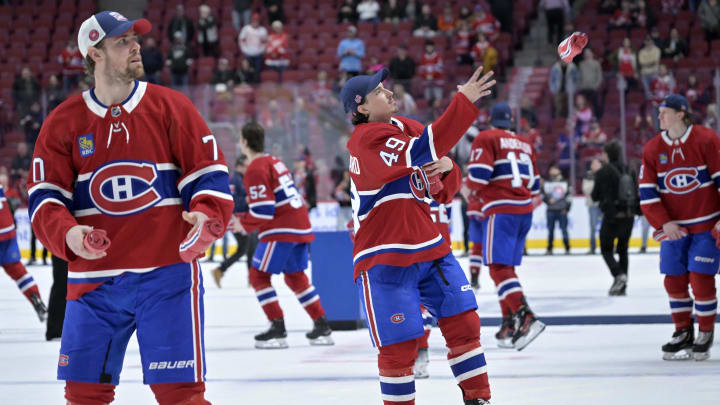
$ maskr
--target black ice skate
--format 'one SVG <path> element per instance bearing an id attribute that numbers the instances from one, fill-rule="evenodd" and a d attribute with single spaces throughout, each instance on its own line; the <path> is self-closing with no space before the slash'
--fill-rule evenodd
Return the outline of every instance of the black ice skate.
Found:
<path id="1" fill-rule="evenodd" d="M 519 351 L 523 350 L 526 346 L 536 339 L 539 334 L 543 332 L 546 326 L 544 323 L 538 320 L 526 305 L 523 305 L 513 317 L 514 325 L 514 333 L 512 338 L 512 342 L 515 348 Z"/>
<path id="2" fill-rule="evenodd" d="M 283 319 L 281 318 L 272 321 L 269 329 L 265 332 L 255 336 L 255 347 L 259 349 L 283 349 L 288 348 L 286 340 L 287 334 Z"/>
<path id="3" fill-rule="evenodd" d="M 414 366 L 414 375 L 415 379 L 425 379 L 429 378 L 429 374 L 427 369 L 429 363 L 428 348 L 419 348 L 418 351 Z"/>
<path id="4" fill-rule="evenodd" d="M 479 273 L 472 273 L 471 271 L 471 288 L 476 291 L 480 290 L 479 277 Z"/>
<path id="5" fill-rule="evenodd" d="M 699 331 L 697 337 L 694 342 L 692 352 L 693 350 L 693 358 L 697 361 L 707 360 L 710 356 L 710 348 L 712 347 L 714 338 L 714 331 L 705 332 Z"/>
<path id="6" fill-rule="evenodd" d="M 609 291 L 609 296 L 626 296 L 627 279 L 627 275 L 621 274 L 614 278 L 614 281 Z"/>
<path id="7" fill-rule="evenodd" d="M 692 349 L 693 351 L 694 330 L 692 325 L 690 327 L 674 332 L 671 341 L 662 346 L 663 356 L 663 360 L 667 360 L 671 361 L 678 360 L 689 360 L 693 358 Z"/>
<path id="8" fill-rule="evenodd" d="M 464 400 L 464 405 L 488 405 L 491 403 L 490 402 L 483 399 L 479 399 L 468 400 Z M 460 388 L 463 394 L 463 398 L 465 397 L 464 392 L 464 390 L 458 385 Z"/>
<path id="9" fill-rule="evenodd" d="M 512 341 L 513 336 L 515 331 L 514 326 L 512 315 L 511 313 L 510 316 L 503 318 L 501 326 L 499 331 L 495 335 L 497 340 L 497 344 L 499 348 L 513 348 L 515 347 Z"/>
<path id="10" fill-rule="evenodd" d="M 47 317 L 47 309 L 44 303 L 40 297 L 36 294 L 32 294 L 30 298 L 31 302 L 36 313 L 40 321 L 40 322 L 44 322 Z"/>
<path id="11" fill-rule="evenodd" d="M 314 326 L 312 330 L 305 334 L 311 345 L 334 345 L 334 341 L 332 340 L 331 335 L 332 331 L 327 320 L 325 316 L 314 320 Z"/>

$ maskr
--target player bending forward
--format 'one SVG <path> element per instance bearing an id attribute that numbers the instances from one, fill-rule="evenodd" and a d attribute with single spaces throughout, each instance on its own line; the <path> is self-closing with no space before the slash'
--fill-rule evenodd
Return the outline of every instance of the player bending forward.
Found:
<path id="1" fill-rule="evenodd" d="M 285 281 L 314 322 L 314 328 L 305 335 L 313 345 L 332 345 L 331 330 L 318 294 L 305 273 L 308 267 L 308 244 L 314 240 L 307 208 L 295 185 L 291 174 L 285 164 L 276 157 L 264 153 L 265 145 L 264 129 L 258 123 L 250 122 L 242 128 L 241 149 L 248 158 L 248 165 L 243 181 L 248 197 L 249 212 L 238 214 L 233 221 L 233 228 L 245 234 L 259 228 L 259 242 L 249 269 L 249 279 L 261 306 L 271 324 L 269 330 L 255 336 L 255 346 L 260 349 L 287 348 L 285 327 L 282 310 L 278 302 L 277 294 L 271 283 L 271 275 L 284 273 Z"/>
<path id="2" fill-rule="evenodd" d="M 28 181 L 30 221 L 38 238 L 54 254 L 69 262 L 67 304 L 58 365 L 58 379 L 66 381 L 65 396 L 69 404 L 108 404 L 114 400 L 114 387 L 118 384 L 127 343 L 136 331 L 145 384 L 149 384 L 159 404 L 205 405 L 204 319 L 202 275 L 196 257 L 213 241 L 206 236 L 207 224 L 228 224 L 233 205 L 229 191 L 227 166 L 212 134 L 191 102 L 177 91 L 136 80 L 144 75 L 137 35 L 148 33 L 152 27 L 146 19 L 130 21 L 116 12 L 103 11 L 83 21 L 78 33 L 78 44 L 90 74 L 94 76 L 95 88 L 69 98 L 51 112 L 41 128 Z M 98 251 L 82 243 L 95 226 L 106 231 L 112 243 L 106 251 Z"/>
<path id="3" fill-rule="evenodd" d="M 47 314 L 47 309 L 40 295 L 38 287 L 33 278 L 27 271 L 21 260 L 16 238 L 16 229 L 10 204 L 5 195 L 4 189 L 0 180 L 0 263 L 6 272 L 16 283 L 18 288 L 32 305 L 41 322 L 45 321 Z M 7 181 L 7 176 L 3 174 L 5 178 Z"/>
<path id="4" fill-rule="evenodd" d="M 384 69 L 371 76 L 357 76 L 346 82 L 340 94 L 345 111 L 353 114 L 354 130 L 349 141 L 352 207 L 355 236 L 354 245 L 354 276 L 362 298 L 372 342 L 379 349 L 378 362 L 382 397 L 385 404 L 414 405 L 415 392 L 413 367 L 417 354 L 417 338 L 424 335 L 420 303 L 437 319 L 449 350 L 448 361 L 463 393 L 464 404 L 485 404 L 491 398 L 484 355 L 480 342 L 480 324 L 475 297 L 462 269 L 430 218 L 431 183 L 452 181 L 448 175 L 455 167 L 450 159 L 443 158 L 461 138 L 479 113 L 473 102 L 489 94 L 493 83 L 490 73 L 478 80 L 481 70 L 477 70 L 466 84 L 462 85 L 441 117 L 426 127 L 413 119 L 392 116 L 399 110 L 391 92 L 383 87 L 382 82 L 389 73 Z"/>
<path id="5" fill-rule="evenodd" d="M 490 123 L 493 128 L 481 132 L 476 136 L 472 144 L 466 184 L 473 192 L 469 200 L 468 211 L 481 211 L 482 221 L 475 217 L 470 220 L 470 241 L 482 243 L 483 262 L 489 267 L 490 275 L 495 283 L 503 318 L 501 329 L 496 335 L 499 347 L 522 349 L 535 339 L 546 327 L 537 319 L 527 304 L 515 270 L 521 263 L 526 236 L 532 224 L 533 196 L 539 194 L 539 176 L 535 162 L 533 147 L 522 138 L 510 131 L 512 113 L 507 103 L 499 102 L 492 107 Z"/>
<path id="6" fill-rule="evenodd" d="M 639 186 L 642 211 L 650 224 L 664 234 L 660 249 L 660 272 L 665 275 L 664 285 L 669 297 L 671 313 L 675 328 L 672 338 L 662 349 L 664 360 L 707 359 L 712 345 L 717 306 L 715 279 L 720 261 L 720 235 L 718 231 L 720 224 L 720 139 L 710 128 L 691 124 L 690 106 L 685 97 L 674 94 L 667 97 L 659 108 L 659 119 L 661 132 L 647 143 L 643 151 L 643 161 L 639 176 Z M 699 326 L 697 338 L 695 337 L 692 317 L 693 305 Z M 694 302 L 689 293 L 689 285 L 693 288 Z"/>

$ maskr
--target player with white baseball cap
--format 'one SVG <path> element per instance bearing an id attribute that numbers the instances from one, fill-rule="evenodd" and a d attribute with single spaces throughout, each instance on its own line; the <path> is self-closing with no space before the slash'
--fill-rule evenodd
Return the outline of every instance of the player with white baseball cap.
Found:
<path id="1" fill-rule="evenodd" d="M 138 35 L 143 35 L 150 31 L 152 27 L 151 23 L 146 19 L 129 20 L 119 13 L 112 11 L 103 11 L 92 16 L 83 22 L 78 33 L 78 47 L 83 57 L 87 57 L 89 49 L 97 44 L 105 38 L 121 36 L 131 30 Z"/>

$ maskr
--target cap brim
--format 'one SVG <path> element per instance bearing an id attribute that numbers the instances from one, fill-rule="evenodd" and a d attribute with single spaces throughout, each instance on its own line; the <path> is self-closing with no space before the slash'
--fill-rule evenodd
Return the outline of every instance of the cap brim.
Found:
<path id="1" fill-rule="evenodd" d="M 509 120 L 491 120 L 490 122 L 492 126 L 499 128 L 505 129 L 509 129 L 511 125 L 511 121 Z"/>
<path id="2" fill-rule="evenodd" d="M 107 33 L 106 33 L 105 37 L 114 37 L 122 35 L 126 33 L 131 30 L 135 33 L 139 35 L 143 35 L 151 31 L 152 27 L 151 23 L 145 17 L 140 19 L 127 21 L 120 24 L 114 29 Z"/>
<path id="3" fill-rule="evenodd" d="M 384 68 L 374 74 L 368 84 L 365 94 L 366 95 L 373 91 L 380 83 L 386 79 L 390 72 Z"/>

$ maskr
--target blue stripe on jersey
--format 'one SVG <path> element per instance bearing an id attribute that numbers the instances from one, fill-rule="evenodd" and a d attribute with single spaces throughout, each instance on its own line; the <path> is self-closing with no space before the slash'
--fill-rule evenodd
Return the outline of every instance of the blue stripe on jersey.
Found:
<path id="1" fill-rule="evenodd" d="M 35 211 L 40 204 L 49 199 L 53 199 L 58 200 L 65 205 L 68 210 L 72 211 L 71 208 L 73 204 L 73 201 L 63 196 L 59 191 L 50 189 L 36 189 L 30 194 L 28 202 L 29 210 L 29 216 L 31 220 L 34 215 Z"/>
<path id="2" fill-rule="evenodd" d="M 446 242 L 444 240 L 442 237 L 439 237 L 438 241 L 425 247 L 412 249 L 398 248 L 389 248 L 381 249 L 371 252 L 365 254 L 356 258 L 353 263 L 354 266 L 359 262 L 368 258 L 373 257 L 380 254 L 392 253 L 415 254 L 422 251 L 434 248 Z"/>
<path id="3" fill-rule="evenodd" d="M 217 170 L 202 175 L 192 181 L 184 186 L 181 192 L 181 197 L 186 210 L 190 210 L 190 200 L 195 194 L 201 191 L 213 191 L 226 194 L 231 201 L 232 195 L 229 188 L 229 179 L 228 172 Z"/>
<path id="4" fill-rule="evenodd" d="M 641 187 L 639 188 L 640 200 L 642 201 L 655 199 L 660 198 L 660 196 L 656 188 L 654 187 Z"/>
<path id="5" fill-rule="evenodd" d="M 512 176 L 512 167 L 510 162 L 495 162 L 494 169 L 492 173 L 491 180 L 500 176 Z M 518 161 L 517 164 L 519 173 L 521 177 L 529 178 L 529 166 L 522 162 Z"/>
<path id="6" fill-rule="evenodd" d="M 180 196 L 176 186 L 178 178 L 178 172 L 173 169 L 165 170 L 157 169 L 157 177 L 152 184 L 152 186 L 162 199 L 169 198 L 177 198 Z M 90 177 L 86 180 L 78 181 L 75 188 L 74 193 L 71 212 L 81 210 L 93 208 L 97 208 L 90 197 Z M 139 180 L 130 180 L 133 191 L 138 193 L 148 188 L 147 184 Z M 100 187 L 104 196 L 108 197 L 112 191 L 109 182 Z M 124 179 L 118 179 L 118 181 L 127 181 Z"/>
<path id="7" fill-rule="evenodd" d="M 716 175 L 718 176 L 714 177 L 714 182 L 717 188 L 720 189 L 720 175 Z"/>
<path id="8" fill-rule="evenodd" d="M 689 300 L 685 302 L 671 301 L 670 302 L 670 307 L 671 309 L 684 308 L 690 308 L 694 305 L 693 304 L 692 300 Z"/>
<path id="9" fill-rule="evenodd" d="M 261 204 L 250 206 L 249 211 L 251 215 L 255 214 L 261 217 L 266 216 L 273 217 L 275 212 L 275 206 L 274 202 L 269 204 Z"/>
<path id="10" fill-rule="evenodd" d="M 25 287 L 30 284 L 34 284 L 34 279 L 31 277 L 29 277 L 27 278 L 17 285 L 18 288 L 22 290 Z"/>
<path id="11" fill-rule="evenodd" d="M 520 283 L 517 281 L 512 281 L 514 282 L 507 283 L 502 286 L 497 292 L 498 296 L 502 296 L 508 291 L 511 289 L 521 287 Z"/>
<path id="12" fill-rule="evenodd" d="M 399 384 L 391 383 L 382 382 L 380 382 L 382 394 L 391 395 L 407 395 L 415 393 L 415 385 L 414 381 L 403 383 L 397 383 Z"/>
<path id="13" fill-rule="evenodd" d="M 406 164 L 411 167 L 420 167 L 427 163 L 434 161 L 432 148 L 435 147 L 430 143 L 432 142 L 430 134 L 431 128 L 428 126 L 424 128 L 422 135 L 414 139 L 410 148 L 410 161 Z"/>
<path id="14" fill-rule="evenodd" d="M 470 179 L 477 181 L 489 182 L 490 178 L 492 174 L 492 170 L 488 169 L 488 168 L 475 165 L 470 165 L 468 170 Z"/>
<path id="15" fill-rule="evenodd" d="M 534 194 L 539 193 L 540 189 L 540 177 L 538 176 L 536 176 L 533 183 L 531 190 L 531 193 Z"/>
<path id="16" fill-rule="evenodd" d="M 459 363 L 452 365 L 451 368 L 454 376 L 457 377 L 463 374 L 486 366 L 486 361 L 484 356 L 484 352 L 477 355 L 469 358 Z"/>
<path id="17" fill-rule="evenodd" d="M 298 197 L 299 193 L 295 185 L 291 184 L 279 189 L 278 191 L 274 192 L 275 198 L 275 205 L 279 205 L 287 200 Z"/>
<path id="18" fill-rule="evenodd" d="M 706 312 L 707 311 L 715 311 L 717 308 L 717 301 L 714 302 L 709 304 L 699 304 L 696 302 L 694 306 L 696 311 Z"/>
<path id="19" fill-rule="evenodd" d="M 406 194 L 411 193 L 408 175 L 403 177 L 398 179 L 384 185 L 377 193 L 370 195 L 359 195 L 360 199 L 359 208 L 356 215 L 359 217 L 363 217 L 369 213 L 375 205 L 378 200 L 397 194 Z"/>

